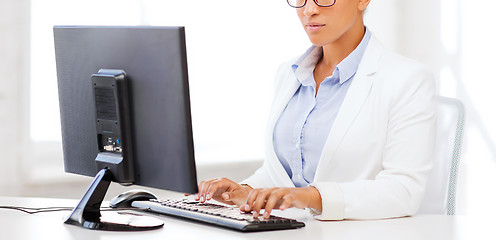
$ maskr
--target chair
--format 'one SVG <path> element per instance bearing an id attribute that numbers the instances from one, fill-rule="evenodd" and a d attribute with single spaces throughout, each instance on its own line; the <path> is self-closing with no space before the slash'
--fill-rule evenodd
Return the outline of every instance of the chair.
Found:
<path id="1" fill-rule="evenodd" d="M 424 199 L 418 212 L 420 214 L 440 214 L 455 215 L 456 193 L 457 177 L 462 139 L 463 135 L 465 118 L 465 110 L 462 102 L 456 99 L 444 97 L 438 97 L 438 125 L 436 143 L 436 152 L 435 161 L 427 187 Z"/>

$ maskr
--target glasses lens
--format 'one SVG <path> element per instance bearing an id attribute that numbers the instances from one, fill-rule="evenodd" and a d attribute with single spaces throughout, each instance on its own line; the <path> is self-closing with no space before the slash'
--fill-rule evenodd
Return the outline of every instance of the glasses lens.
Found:
<path id="1" fill-rule="evenodd" d="M 303 7 L 305 4 L 305 0 L 287 0 L 288 4 L 293 7 L 298 7 L 296 8 Z"/>
<path id="2" fill-rule="evenodd" d="M 329 6 L 330 6 L 334 5 L 335 1 L 336 0 L 316 0 L 317 4 L 324 7 Z"/>

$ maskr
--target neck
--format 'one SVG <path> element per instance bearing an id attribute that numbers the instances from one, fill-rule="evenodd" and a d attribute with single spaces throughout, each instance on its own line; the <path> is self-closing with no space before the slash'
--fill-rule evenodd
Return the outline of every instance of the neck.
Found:
<path id="1" fill-rule="evenodd" d="M 333 68 L 338 64 L 352 52 L 359 44 L 363 38 L 365 31 L 365 27 L 362 20 L 353 25 L 351 29 L 350 29 L 345 33 L 338 39 L 327 45 L 323 45 L 323 55 L 320 64 Z"/>

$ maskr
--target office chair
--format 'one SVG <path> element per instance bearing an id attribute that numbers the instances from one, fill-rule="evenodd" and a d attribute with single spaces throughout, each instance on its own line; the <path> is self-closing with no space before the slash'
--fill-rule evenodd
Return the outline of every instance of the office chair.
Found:
<path id="1" fill-rule="evenodd" d="M 436 143 L 436 150 L 435 161 L 430 178 L 427 184 L 426 192 L 422 203 L 418 212 L 420 214 L 436 214 L 455 215 L 457 175 L 460 157 L 460 153 L 465 121 L 465 109 L 463 103 L 456 99 L 444 97 L 438 97 L 438 121 Z"/>

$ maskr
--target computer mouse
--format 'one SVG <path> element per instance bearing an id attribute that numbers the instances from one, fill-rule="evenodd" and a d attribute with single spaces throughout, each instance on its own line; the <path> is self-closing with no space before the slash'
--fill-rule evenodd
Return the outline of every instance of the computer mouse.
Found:
<path id="1" fill-rule="evenodd" d="M 131 203 L 134 201 L 141 201 L 153 199 L 157 199 L 157 198 L 154 194 L 149 191 L 140 189 L 133 189 L 135 190 L 130 190 L 122 193 L 113 198 L 108 205 L 112 208 L 126 208 L 131 207 Z"/>

